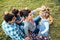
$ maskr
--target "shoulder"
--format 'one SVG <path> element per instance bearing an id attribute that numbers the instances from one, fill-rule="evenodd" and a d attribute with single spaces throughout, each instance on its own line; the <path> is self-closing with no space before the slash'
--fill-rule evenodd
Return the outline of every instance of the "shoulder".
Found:
<path id="1" fill-rule="evenodd" d="M 2 25 L 6 24 L 5 20 L 4 22 L 3 20 Z"/>
<path id="2" fill-rule="evenodd" d="M 29 26 L 29 22 L 25 22 L 24 20 L 24 27 L 28 27 Z"/>
<path id="3" fill-rule="evenodd" d="M 2 28 L 8 27 L 7 26 L 7 24 L 4 20 L 2 23 Z"/>

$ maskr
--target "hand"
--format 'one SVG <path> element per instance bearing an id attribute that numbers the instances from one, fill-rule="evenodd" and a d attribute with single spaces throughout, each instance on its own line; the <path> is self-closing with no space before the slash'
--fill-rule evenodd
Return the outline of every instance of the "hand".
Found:
<path id="1" fill-rule="evenodd" d="M 24 20 L 24 16 L 21 20 L 22 22 Z"/>
<path id="2" fill-rule="evenodd" d="M 30 40 L 30 38 L 28 37 L 26 37 L 25 40 Z"/>
<path id="3" fill-rule="evenodd" d="M 42 36 L 38 37 L 42 39 Z"/>
<path id="4" fill-rule="evenodd" d="M 30 9 L 27 7 L 25 7 L 25 10 Z"/>
<path id="5" fill-rule="evenodd" d="M 36 36 L 37 40 L 39 37 L 40 36 Z"/>
<path id="6" fill-rule="evenodd" d="M 39 12 L 41 9 L 42 8 L 38 8 L 35 10 Z"/>
<path id="7" fill-rule="evenodd" d="M 21 22 L 17 20 L 16 23 L 18 24 L 22 23 Z"/>

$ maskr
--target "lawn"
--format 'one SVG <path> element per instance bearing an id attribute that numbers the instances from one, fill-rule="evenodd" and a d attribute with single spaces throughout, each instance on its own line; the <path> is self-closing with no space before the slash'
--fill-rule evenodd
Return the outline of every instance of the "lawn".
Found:
<path id="1" fill-rule="evenodd" d="M 53 16 L 54 21 L 52 25 L 50 25 L 50 35 L 51 35 L 53 40 L 60 40 L 60 0 L 0 0 L 0 40 L 7 40 L 7 37 L 3 31 L 1 27 L 1 24 L 3 20 L 3 15 L 5 14 L 2 14 L 6 11 L 8 11 L 12 10 L 13 6 L 14 7 L 21 10 L 22 9 L 26 7 L 28 7 L 32 10 L 42 6 L 43 5 L 48 6 L 46 7 L 50 7 L 52 18 Z"/>

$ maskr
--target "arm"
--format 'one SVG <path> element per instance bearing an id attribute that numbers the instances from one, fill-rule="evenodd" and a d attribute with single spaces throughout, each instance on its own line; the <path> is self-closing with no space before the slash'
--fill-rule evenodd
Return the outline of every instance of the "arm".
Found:
<path id="1" fill-rule="evenodd" d="M 36 10 L 32 10 L 32 12 L 31 10 L 32 14 L 36 14 Z"/>
<path id="2" fill-rule="evenodd" d="M 27 37 L 28 35 L 28 24 L 26 22 L 24 25 L 24 30 Z"/>
<path id="3" fill-rule="evenodd" d="M 25 19 L 23 18 L 20 19 L 22 20 L 16 20 L 17 25 L 18 24 L 23 23 L 21 22 Z"/>
<path id="4" fill-rule="evenodd" d="M 47 22 L 44 23 L 46 29 L 45 30 L 40 33 L 43 34 L 49 30 L 49 23 Z"/>
<path id="5" fill-rule="evenodd" d="M 42 8 L 37 8 L 37 9 L 30 11 L 34 14 L 36 14 L 37 11 L 38 13 L 41 9 Z"/>
<path id="6" fill-rule="evenodd" d="M 21 35 L 19 31 L 19 29 L 15 28 L 10 28 L 8 29 L 9 35 L 12 39 L 19 40 L 24 40 Z"/>
<path id="7" fill-rule="evenodd" d="M 10 35 L 12 36 L 9 36 L 15 39 L 13 40 L 30 40 L 30 38 L 28 37 L 22 38 L 21 33 L 23 33 L 17 30 L 16 30 L 12 32 L 11 30 Z"/>
<path id="8" fill-rule="evenodd" d="M 41 19 L 40 16 L 37 16 L 37 17 L 33 19 L 36 24 L 38 24 Z"/>

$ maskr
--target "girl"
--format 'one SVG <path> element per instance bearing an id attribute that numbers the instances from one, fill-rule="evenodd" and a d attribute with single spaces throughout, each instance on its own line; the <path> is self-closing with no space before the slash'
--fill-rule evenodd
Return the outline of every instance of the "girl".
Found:
<path id="1" fill-rule="evenodd" d="M 53 23 L 53 19 L 51 15 L 50 14 L 50 9 L 47 7 L 43 6 L 39 9 L 41 10 L 45 11 L 44 10 L 48 12 L 47 16 L 46 14 L 48 21 L 49 19 L 49 24 L 52 24 Z M 41 14 L 40 13 L 40 15 L 41 15 Z"/>
<path id="2" fill-rule="evenodd" d="M 45 8 L 44 10 L 41 10 L 40 13 L 41 17 L 41 21 L 40 21 L 38 26 L 40 27 L 38 27 L 39 29 L 38 37 L 39 35 L 42 40 L 47 40 L 47 38 L 49 35 L 49 25 L 50 23 L 48 19 L 49 11 L 48 12 Z"/>
<path id="3" fill-rule="evenodd" d="M 22 12 L 17 9 L 13 9 L 12 12 L 15 16 L 16 18 L 16 23 L 19 25 L 23 25 L 22 22 L 23 21 L 22 14 L 19 13 Z"/>

